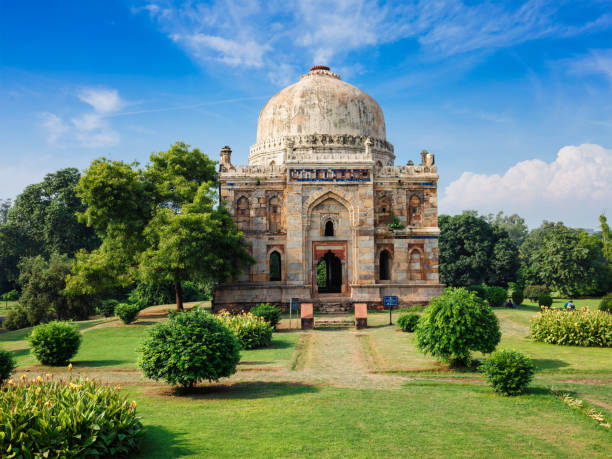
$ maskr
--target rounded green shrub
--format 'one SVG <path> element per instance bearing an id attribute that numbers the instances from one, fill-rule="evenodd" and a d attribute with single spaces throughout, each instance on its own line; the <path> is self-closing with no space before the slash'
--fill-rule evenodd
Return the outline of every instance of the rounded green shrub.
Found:
<path id="1" fill-rule="evenodd" d="M 66 364 L 77 352 L 81 343 L 81 334 L 76 325 L 69 322 L 52 321 L 46 324 L 39 325 L 34 328 L 29 338 L 29 341 L 33 352 L 39 362 L 45 365 L 57 366 Z"/>
<path id="2" fill-rule="evenodd" d="M 417 313 L 410 313 L 404 314 L 399 316 L 397 320 L 397 324 L 401 329 L 402 331 L 407 332 L 414 332 L 420 317 Z"/>
<path id="3" fill-rule="evenodd" d="M 199 381 L 217 381 L 221 378 L 230 376 L 235 373 L 240 357 L 239 353 L 240 345 L 234 333 L 227 328 L 220 319 L 204 311 L 195 308 L 188 312 L 171 314 L 168 321 L 158 324 L 149 331 L 140 348 L 139 365 L 146 377 L 156 380 L 164 380 L 170 384 L 191 387 Z"/>
<path id="4" fill-rule="evenodd" d="M 502 287 L 495 286 L 487 287 L 486 295 L 486 299 L 491 307 L 500 307 L 504 305 L 508 298 L 508 294 L 507 290 Z"/>
<path id="5" fill-rule="evenodd" d="M 269 303 L 260 303 L 251 309 L 251 313 L 256 317 L 261 317 L 271 325 L 275 328 L 280 321 L 281 315 L 281 309 Z"/>
<path id="6" fill-rule="evenodd" d="M 0 451 L 5 452 L 10 451 L 9 457 L 60 457 L 64 458 L 89 457 L 129 457 L 138 449 L 143 430 L 143 426 L 136 414 L 136 402 L 129 402 L 118 389 L 93 381 L 85 381 L 78 379 L 71 381 L 53 380 L 37 378 L 30 381 L 10 382 L 0 393 L 0 424 L 3 428 L 3 433 L 0 437 Z"/>
<path id="7" fill-rule="evenodd" d="M 268 322 L 261 317 L 256 317 L 251 313 L 232 315 L 228 313 L 224 313 L 219 316 L 224 323 L 236 336 L 242 348 L 247 350 L 269 346 L 271 344 L 273 328 Z"/>
<path id="8" fill-rule="evenodd" d="M 134 322 L 140 310 L 139 306 L 136 304 L 121 303 L 115 306 L 115 313 L 125 324 L 129 324 Z"/>
<path id="9" fill-rule="evenodd" d="M 517 351 L 511 350 L 503 350 L 492 353 L 490 357 L 486 359 L 480 368 L 495 391 L 507 396 L 512 395 L 518 395 L 524 392 L 527 386 L 533 378 L 535 367 L 533 363 L 529 358 Z"/>
<path id="10" fill-rule="evenodd" d="M 531 337 L 536 341 L 552 344 L 606 347 L 612 347 L 612 314 L 601 311 L 576 311 L 552 310 L 546 309 L 540 314 L 536 314 L 532 319 L 530 326 Z"/>
<path id="11" fill-rule="evenodd" d="M 4 381 L 8 379 L 15 369 L 16 365 L 15 361 L 10 352 L 6 351 L 7 350 L 0 349 L 0 387 Z"/>
<path id="12" fill-rule="evenodd" d="M 468 291 L 475 292 L 477 296 L 484 300 L 486 300 L 488 287 L 486 285 L 482 284 L 474 284 L 476 285 L 471 285 L 468 287 Z"/>
<path id="13" fill-rule="evenodd" d="M 538 298 L 538 304 L 540 307 L 545 306 L 545 307 L 549 307 L 552 305 L 553 301 L 551 295 L 547 293 L 542 293 Z"/>
<path id="14" fill-rule="evenodd" d="M 605 312 L 612 313 L 612 293 L 608 293 L 608 294 L 604 296 L 601 300 L 599 307 L 599 310 Z"/>
<path id="15" fill-rule="evenodd" d="M 23 306 L 19 305 L 18 306 L 9 310 L 7 314 L 7 317 L 3 323 L 4 327 L 9 330 L 15 330 L 25 328 L 31 325 L 29 321 L 27 312 Z"/>
<path id="16" fill-rule="evenodd" d="M 512 295 L 511 296 L 513 303 L 517 306 L 521 305 L 524 300 L 523 292 L 521 289 L 517 289 L 512 291 Z"/>
<path id="17" fill-rule="evenodd" d="M 468 364 L 470 360 L 470 351 L 476 351 L 487 353 L 492 352 L 500 341 L 501 335 L 497 318 L 489 306 L 473 292 L 469 292 L 464 288 L 446 288 L 442 296 L 433 298 L 419 321 L 416 329 L 417 347 L 425 353 L 452 364 Z"/>
<path id="18" fill-rule="evenodd" d="M 111 317 L 115 316 L 115 308 L 119 303 L 118 301 L 113 299 L 109 299 L 102 302 L 99 307 L 99 312 L 105 317 Z"/>
<path id="19" fill-rule="evenodd" d="M 549 290 L 546 286 L 542 285 L 529 285 L 524 288 L 523 292 L 524 296 L 532 301 L 536 301 L 540 295 L 545 294 L 550 294 Z"/>

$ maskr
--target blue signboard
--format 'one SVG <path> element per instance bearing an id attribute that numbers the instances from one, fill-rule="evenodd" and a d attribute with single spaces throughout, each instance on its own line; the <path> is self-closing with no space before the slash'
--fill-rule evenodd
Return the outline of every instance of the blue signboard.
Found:
<path id="1" fill-rule="evenodd" d="M 390 308 L 394 308 L 398 307 L 398 297 L 396 296 L 384 296 L 383 299 L 383 306 L 386 307 Z"/>
<path id="2" fill-rule="evenodd" d="M 299 298 L 292 298 L 291 301 L 291 310 L 294 311 L 298 311 L 299 307 Z"/>

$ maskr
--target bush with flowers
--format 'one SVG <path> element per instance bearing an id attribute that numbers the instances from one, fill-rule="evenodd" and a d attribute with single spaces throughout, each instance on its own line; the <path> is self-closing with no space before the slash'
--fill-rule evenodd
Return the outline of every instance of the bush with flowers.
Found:
<path id="1" fill-rule="evenodd" d="M 0 394 L 0 449 L 3 457 L 13 458 L 24 457 L 124 457 L 137 450 L 143 430 L 140 420 L 136 415 L 136 403 L 128 401 L 118 387 L 108 387 L 90 379 L 56 380 L 50 375 L 29 380 L 25 375 L 15 381 L 9 380 Z"/>
<path id="2" fill-rule="evenodd" d="M 271 342 L 274 328 L 262 317 L 255 316 L 250 313 L 245 313 L 232 315 L 225 311 L 219 315 L 222 321 L 236 336 L 242 348 L 247 350 L 269 346 Z"/>
<path id="3" fill-rule="evenodd" d="M 581 311 L 574 310 L 568 311 L 544 308 L 541 314 L 537 314 L 532 320 L 530 327 L 531 336 L 536 341 L 553 344 L 602 347 L 612 347 L 612 315 L 601 311 L 589 311 L 586 307 Z"/>

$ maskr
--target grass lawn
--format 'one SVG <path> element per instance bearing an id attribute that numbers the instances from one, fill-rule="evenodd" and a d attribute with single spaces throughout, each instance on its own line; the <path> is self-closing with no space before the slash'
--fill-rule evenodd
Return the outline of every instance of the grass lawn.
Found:
<path id="1" fill-rule="evenodd" d="M 502 330 L 502 347 L 512 347 L 532 356 L 539 370 L 527 394 L 517 397 L 501 397 L 492 392 L 478 372 L 452 370 L 415 350 L 413 334 L 400 332 L 396 326 L 388 326 L 389 313 L 370 313 L 368 330 L 341 329 L 304 331 L 288 331 L 288 318 L 284 318 L 270 348 L 242 352 L 236 375 L 218 382 L 200 385 L 193 394 L 179 394 L 162 383 L 142 379 L 136 365 L 137 347 L 147 329 L 164 318 L 167 307 L 153 307 L 141 312 L 137 323 L 127 326 L 115 319 L 99 319 L 78 323 L 83 331 L 82 347 L 73 361 L 74 372 L 123 386 L 130 398 L 135 400 L 146 429 L 141 457 L 408 457 L 412 456 L 505 457 L 608 457 L 612 447 L 612 432 L 551 394 L 550 387 L 567 392 L 612 419 L 612 349 L 585 348 L 534 343 L 528 337 L 528 324 L 538 307 L 528 303 L 516 310 L 496 309 Z M 15 352 L 21 371 L 33 375 L 49 371 L 65 375 L 66 368 L 51 369 L 37 365 L 27 349 L 28 330 L 0 333 L 0 345 Z M 576 305 L 596 308 L 599 300 L 577 300 Z"/>

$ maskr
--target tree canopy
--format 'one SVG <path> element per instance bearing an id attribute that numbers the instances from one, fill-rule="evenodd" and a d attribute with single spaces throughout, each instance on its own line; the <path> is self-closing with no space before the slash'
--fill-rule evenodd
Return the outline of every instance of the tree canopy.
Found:
<path id="1" fill-rule="evenodd" d="M 102 239 L 102 245 L 96 250 L 79 252 L 73 274 L 68 281 L 68 288 L 73 291 L 92 293 L 120 285 L 125 286 L 136 281 L 171 281 L 175 283 L 177 309 L 182 309 L 181 283 L 188 280 L 216 282 L 236 277 L 252 260 L 245 247 L 242 233 L 238 231 L 229 212 L 221 205 L 215 208 L 214 204 L 216 199 L 214 188 L 217 183 L 215 163 L 196 148 L 190 150 L 188 145 L 178 141 L 167 151 L 152 154 L 148 165 L 141 169 L 136 165 L 102 158 L 94 161 L 78 183 L 77 192 L 88 208 L 78 216 L 80 220 L 91 226 Z"/>

